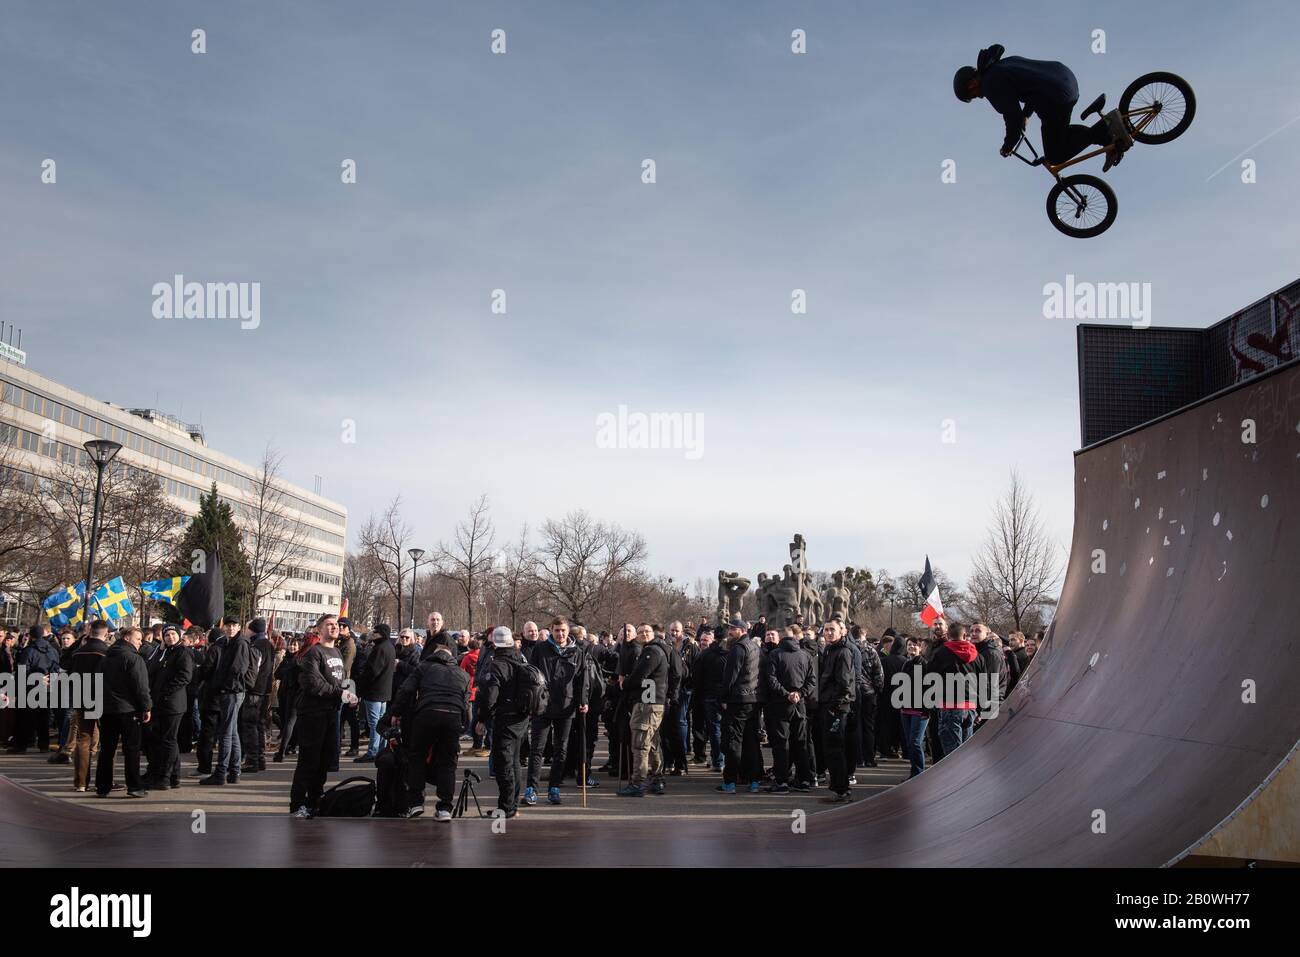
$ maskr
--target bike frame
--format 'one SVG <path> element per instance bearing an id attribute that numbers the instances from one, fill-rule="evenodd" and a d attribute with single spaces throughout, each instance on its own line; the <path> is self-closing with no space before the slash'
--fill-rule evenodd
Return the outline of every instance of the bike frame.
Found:
<path id="1" fill-rule="evenodd" d="M 1112 146 L 1101 147 L 1058 164 L 1047 163 L 1044 157 L 1039 155 L 1027 135 L 1022 133 L 1021 137 L 1011 154 L 1031 166 L 1042 166 L 1059 182 L 1061 171 L 1112 150 Z M 1134 131 L 1141 131 L 1158 115 L 1154 105 L 1133 110 L 1126 114 Z M 1020 155 L 1019 144 L 1024 143 L 1033 155 L 1033 159 Z"/>

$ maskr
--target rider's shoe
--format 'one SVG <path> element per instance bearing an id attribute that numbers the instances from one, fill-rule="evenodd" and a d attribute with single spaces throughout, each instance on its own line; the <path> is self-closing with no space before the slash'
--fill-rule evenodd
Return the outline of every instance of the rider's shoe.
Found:
<path id="1" fill-rule="evenodd" d="M 1108 152 L 1103 171 L 1107 170 L 1121 162 L 1123 154 L 1133 145 L 1133 139 L 1118 109 L 1106 113 L 1104 118 L 1111 136 L 1111 145 L 1115 148 Z"/>

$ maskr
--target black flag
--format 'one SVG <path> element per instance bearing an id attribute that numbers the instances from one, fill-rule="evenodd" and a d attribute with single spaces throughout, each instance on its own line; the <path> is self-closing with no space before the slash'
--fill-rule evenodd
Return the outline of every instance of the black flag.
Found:
<path id="1" fill-rule="evenodd" d="M 219 551 L 213 550 L 205 553 L 205 572 L 193 573 L 177 595 L 175 604 L 182 617 L 194 624 L 209 630 L 219 624 L 225 610 L 224 582 Z"/>

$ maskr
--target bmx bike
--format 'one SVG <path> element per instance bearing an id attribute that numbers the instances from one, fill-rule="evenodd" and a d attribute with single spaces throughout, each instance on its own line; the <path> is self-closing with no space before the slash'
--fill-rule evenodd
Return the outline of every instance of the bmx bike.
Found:
<path id="1" fill-rule="evenodd" d="M 1047 216 L 1057 230 L 1073 238 L 1090 238 L 1101 234 L 1114 223 L 1118 210 L 1117 196 L 1109 185 L 1099 177 L 1087 174 L 1060 176 L 1063 170 L 1092 158 L 1116 150 L 1114 145 L 1101 147 L 1056 164 L 1047 162 L 1045 156 L 1040 156 L 1027 136 L 1023 134 L 1011 154 L 1031 166 L 1042 166 L 1057 180 L 1046 200 Z M 1151 72 L 1130 83 L 1121 96 L 1118 110 L 1135 143 L 1157 145 L 1170 142 L 1186 131 L 1195 115 L 1196 103 L 1193 90 L 1186 80 L 1169 72 Z M 1104 94 L 1087 107 L 1080 116 L 1081 121 L 1095 111 L 1100 116 L 1104 101 Z M 1026 145 L 1033 157 L 1022 155 L 1019 149 L 1021 143 Z"/>

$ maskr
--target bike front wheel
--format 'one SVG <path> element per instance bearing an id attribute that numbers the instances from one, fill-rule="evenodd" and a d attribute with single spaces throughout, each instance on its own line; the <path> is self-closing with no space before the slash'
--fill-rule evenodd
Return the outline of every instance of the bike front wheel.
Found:
<path id="1" fill-rule="evenodd" d="M 1163 144 L 1171 141 L 1184 133 L 1194 118 L 1196 107 L 1195 95 L 1189 83 L 1177 75 L 1166 72 L 1153 72 L 1140 77 L 1129 85 L 1121 96 L 1119 109 L 1134 140 L 1144 144 Z"/>
<path id="2" fill-rule="evenodd" d="M 1048 216 L 1055 228 L 1071 238 L 1090 238 L 1099 235 L 1111 226 L 1118 214 L 1117 197 L 1108 184 L 1098 177 L 1082 174 L 1061 178 L 1048 194 L 1046 206 Z"/>

